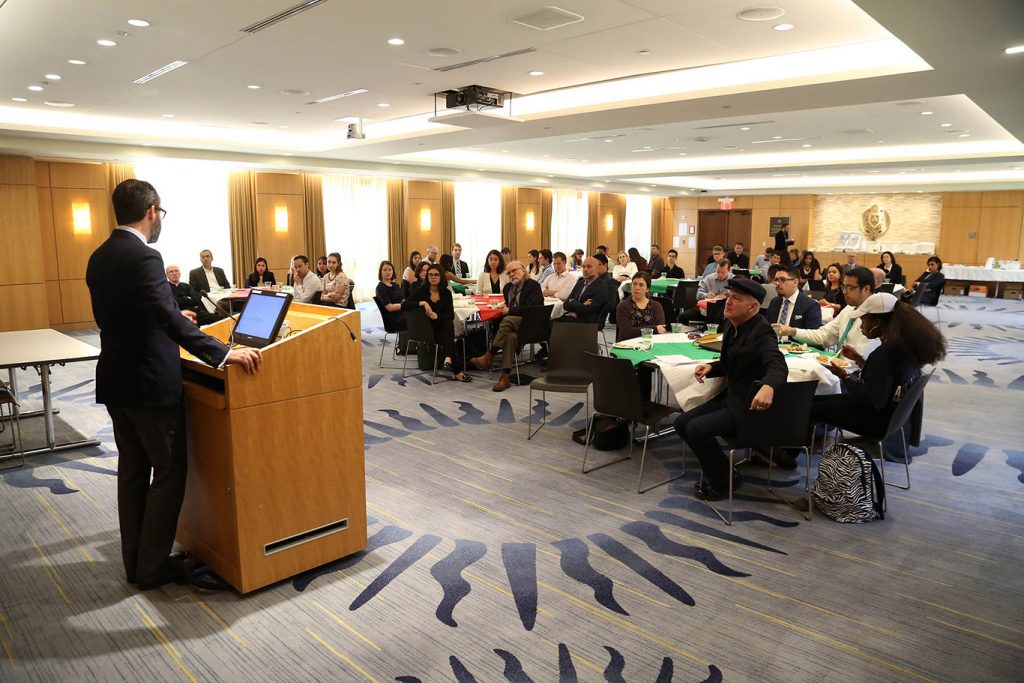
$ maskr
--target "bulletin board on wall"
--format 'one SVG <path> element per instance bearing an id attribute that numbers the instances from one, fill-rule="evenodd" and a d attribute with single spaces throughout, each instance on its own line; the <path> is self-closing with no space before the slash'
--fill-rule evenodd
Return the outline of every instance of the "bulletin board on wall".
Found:
<path id="1" fill-rule="evenodd" d="M 781 216 L 777 217 L 770 217 L 769 222 L 769 236 L 773 237 L 784 228 L 788 228 L 790 224 L 790 217 L 786 216 Z"/>

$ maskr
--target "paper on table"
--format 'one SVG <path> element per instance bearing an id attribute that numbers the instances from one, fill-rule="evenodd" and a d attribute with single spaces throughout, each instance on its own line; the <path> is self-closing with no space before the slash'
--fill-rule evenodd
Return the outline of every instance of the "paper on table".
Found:
<path id="1" fill-rule="evenodd" d="M 696 359 L 683 355 L 666 355 L 656 357 L 655 360 L 658 363 L 663 363 L 669 365 L 679 365 L 694 364 L 707 363 L 708 359 Z"/>

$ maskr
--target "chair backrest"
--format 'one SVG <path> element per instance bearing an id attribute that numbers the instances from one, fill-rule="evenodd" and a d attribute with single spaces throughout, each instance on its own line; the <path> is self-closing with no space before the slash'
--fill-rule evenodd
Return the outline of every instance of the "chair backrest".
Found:
<path id="1" fill-rule="evenodd" d="M 706 309 L 707 315 L 706 319 L 707 323 L 716 324 L 720 324 L 723 322 L 725 305 L 725 300 L 721 300 L 719 301 L 709 302 Z"/>
<path id="2" fill-rule="evenodd" d="M 597 412 L 635 422 L 642 420 L 644 401 L 637 376 L 631 361 L 610 356 L 603 356 L 592 353 L 586 354 L 593 381 L 594 408 Z"/>
<path id="3" fill-rule="evenodd" d="M 808 280 L 808 288 L 810 292 L 820 291 L 823 296 L 826 289 L 826 285 L 824 281 L 820 280 Z"/>
<path id="4" fill-rule="evenodd" d="M 923 374 L 911 384 L 907 391 L 898 404 L 892 415 L 886 430 L 886 438 L 900 430 L 908 421 L 914 408 L 921 399 L 927 384 L 935 371 L 934 367 L 929 373 Z"/>
<path id="5" fill-rule="evenodd" d="M 826 291 L 822 290 L 811 289 L 806 292 L 810 298 L 815 301 L 819 301 L 824 298 L 825 292 Z"/>
<path id="6" fill-rule="evenodd" d="M 925 288 L 923 285 L 919 285 L 914 291 L 912 297 L 910 301 L 910 305 L 916 308 L 921 307 L 921 300 L 925 292 Z"/>
<path id="7" fill-rule="evenodd" d="M 551 314 L 555 305 L 550 304 L 539 306 L 525 306 L 517 335 L 519 343 L 523 345 L 547 341 L 551 333 Z"/>
<path id="8" fill-rule="evenodd" d="M 734 442 L 737 448 L 746 448 L 795 447 L 807 444 L 810 432 L 810 420 L 811 408 L 818 380 L 787 383 L 775 391 L 771 407 L 763 411 L 747 411 L 737 425 L 737 432 Z M 753 392 L 747 400 L 753 400 Z"/>
<path id="9" fill-rule="evenodd" d="M 884 283 L 879 287 L 877 291 L 883 293 L 888 293 L 892 294 L 894 292 L 895 284 L 891 282 L 889 283 Z"/>
<path id="10" fill-rule="evenodd" d="M 322 291 L 317 291 L 311 296 L 310 304 L 321 305 L 328 305 L 321 302 Z"/>
<path id="11" fill-rule="evenodd" d="M 390 323 L 390 318 L 386 310 L 382 301 L 378 296 L 374 295 L 373 300 L 377 307 L 381 315 L 382 322 L 385 330 L 388 334 L 400 331 Z"/>
<path id="12" fill-rule="evenodd" d="M 355 307 L 354 294 L 355 282 L 353 279 L 350 283 L 347 300 L 341 304 L 343 308 L 355 310 L 356 306 Z"/>
<path id="13" fill-rule="evenodd" d="M 404 310 L 407 323 L 407 339 L 414 342 L 435 344 L 435 339 L 429 319 L 421 306 L 411 310 Z"/>
<path id="14" fill-rule="evenodd" d="M 665 320 L 667 325 L 677 322 L 677 316 L 676 311 L 672 302 L 668 297 L 658 295 L 654 295 L 652 298 L 654 302 L 661 305 L 664 313 Z"/>
<path id="15" fill-rule="evenodd" d="M 550 334 L 548 364 L 549 371 L 570 372 L 590 375 L 590 367 L 587 361 L 587 354 L 598 354 L 597 327 L 596 323 L 567 323 L 553 326 Z"/>
<path id="16" fill-rule="evenodd" d="M 679 282 L 675 289 L 673 296 L 673 304 L 677 310 L 686 310 L 694 308 L 696 306 L 698 286 L 700 284 L 696 282 Z"/>

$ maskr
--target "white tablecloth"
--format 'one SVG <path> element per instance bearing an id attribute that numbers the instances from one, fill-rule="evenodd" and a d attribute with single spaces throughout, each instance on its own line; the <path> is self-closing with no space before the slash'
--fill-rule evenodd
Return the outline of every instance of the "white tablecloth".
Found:
<path id="1" fill-rule="evenodd" d="M 957 280 L 991 282 L 1024 282 L 1024 269 L 1013 270 L 1007 269 L 991 269 L 980 267 L 958 266 L 947 266 L 941 271 L 947 280 Z"/>
<path id="2" fill-rule="evenodd" d="M 454 322 L 455 337 L 462 336 L 465 332 L 466 321 L 470 319 L 474 319 L 479 310 L 472 298 L 455 298 L 453 302 L 455 315 Z M 554 319 L 560 317 L 564 314 L 563 302 L 559 299 L 546 297 L 544 301 L 545 305 L 553 305 L 551 317 Z"/>

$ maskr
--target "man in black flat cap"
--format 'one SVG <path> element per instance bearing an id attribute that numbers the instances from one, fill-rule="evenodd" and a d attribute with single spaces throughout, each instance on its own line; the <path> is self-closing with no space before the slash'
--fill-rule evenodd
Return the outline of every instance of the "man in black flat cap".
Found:
<path id="1" fill-rule="evenodd" d="M 705 404 L 679 415 L 674 424 L 675 430 L 690 447 L 700 461 L 704 476 L 695 489 L 696 496 L 701 499 L 718 500 L 726 497 L 731 475 L 734 489 L 740 485 L 738 473 L 728 471 L 728 460 L 715 437 L 735 435 L 739 423 L 748 411 L 761 411 L 771 407 L 775 389 L 785 384 L 788 376 L 788 369 L 772 326 L 757 312 L 766 294 L 763 287 L 747 278 L 735 278 L 728 281 L 724 317 L 731 323 L 723 334 L 723 346 L 720 360 L 697 366 L 694 374 L 700 384 L 706 378 L 727 377 L 727 389 Z M 752 386 L 759 381 L 761 386 L 752 397 Z"/>

